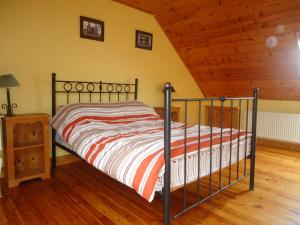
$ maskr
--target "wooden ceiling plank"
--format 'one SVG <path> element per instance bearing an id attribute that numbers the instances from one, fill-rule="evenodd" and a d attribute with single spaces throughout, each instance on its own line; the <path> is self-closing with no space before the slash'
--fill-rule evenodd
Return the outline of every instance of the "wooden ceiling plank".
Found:
<path id="1" fill-rule="evenodd" d="M 300 0 L 294 0 L 208 0 L 165 0 L 161 1 L 157 0 L 152 1 L 142 0 L 122 0 L 118 1 L 153 13 L 164 30 L 197 83 L 206 96 L 215 96 L 230 95 L 235 96 L 250 95 L 253 87 L 260 87 L 262 98 L 269 99 L 292 100 L 300 100 L 300 51 L 297 45 L 295 31 L 300 29 Z M 278 39 L 278 45 L 270 50 L 266 45 L 266 38 L 274 34 Z M 285 26 L 285 32 L 281 34 L 276 33 L 276 27 L 279 23 Z"/>

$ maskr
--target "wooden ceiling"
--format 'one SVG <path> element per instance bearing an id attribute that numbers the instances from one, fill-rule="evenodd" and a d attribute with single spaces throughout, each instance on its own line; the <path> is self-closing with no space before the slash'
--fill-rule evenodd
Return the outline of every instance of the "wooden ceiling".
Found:
<path id="1" fill-rule="evenodd" d="M 247 96 L 255 86 L 261 89 L 261 97 L 265 99 L 300 100 L 300 51 L 297 44 L 296 31 L 300 29 L 300 0 L 150 0 L 114 0 L 132 7 L 154 14 L 157 20 L 174 46 L 201 89 L 206 96 Z M 279 42 L 275 48 L 266 47 L 266 39 L 271 36 L 275 36 Z M 276 29 L 278 25 L 284 25 L 284 32 L 280 33 Z"/>

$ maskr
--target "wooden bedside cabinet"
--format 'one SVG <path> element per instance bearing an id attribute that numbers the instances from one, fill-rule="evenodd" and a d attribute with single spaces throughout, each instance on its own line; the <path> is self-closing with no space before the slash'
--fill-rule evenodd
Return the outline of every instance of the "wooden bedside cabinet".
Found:
<path id="1" fill-rule="evenodd" d="M 49 144 L 49 114 L 20 114 L 2 118 L 3 122 L 4 142 L 5 177 L 6 184 L 8 188 L 19 185 L 23 181 L 39 178 L 45 179 L 50 177 Z"/>
<path id="2" fill-rule="evenodd" d="M 230 128 L 231 126 L 231 116 L 232 118 L 232 126 L 233 128 L 237 128 L 238 126 L 238 116 L 239 108 L 235 107 L 223 107 L 223 128 Z M 206 121 L 206 125 L 209 126 L 210 126 L 211 120 L 211 116 L 212 114 L 213 126 L 216 127 L 220 127 L 220 121 L 222 109 L 220 106 L 206 106 L 206 113 L 205 111 L 206 117 L 205 115 Z"/>
<path id="3" fill-rule="evenodd" d="M 171 121 L 174 121 L 179 122 L 180 118 L 180 107 L 171 107 Z M 164 107 L 154 107 L 154 109 L 161 118 L 164 119 Z"/>

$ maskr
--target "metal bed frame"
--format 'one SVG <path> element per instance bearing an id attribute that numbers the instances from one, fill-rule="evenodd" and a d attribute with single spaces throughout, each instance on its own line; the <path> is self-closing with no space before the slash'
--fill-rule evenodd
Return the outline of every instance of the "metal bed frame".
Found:
<path id="1" fill-rule="evenodd" d="M 172 87 L 170 83 L 166 83 L 164 89 L 164 158 L 165 162 L 164 187 L 162 191 L 163 197 L 163 221 L 164 225 L 169 225 L 171 221 L 191 209 L 195 207 L 248 176 L 246 168 L 246 164 L 247 158 L 246 154 L 247 148 L 247 141 L 250 141 L 251 150 L 249 158 L 250 160 L 250 175 L 249 190 L 253 192 L 254 188 L 256 147 L 256 133 L 257 113 L 258 89 L 253 89 L 253 97 L 229 98 L 224 97 L 216 98 L 197 98 L 171 99 L 171 91 Z M 200 150 L 201 146 L 200 137 L 201 109 L 207 101 L 212 108 L 216 103 L 221 105 L 221 114 L 219 122 L 220 126 L 220 162 L 218 174 L 218 186 L 216 191 L 213 191 L 212 176 L 212 158 L 213 140 L 210 134 L 210 144 L 209 149 L 210 155 L 210 171 L 208 176 L 209 182 L 208 188 L 209 192 L 207 196 L 201 198 L 200 193 Z M 89 95 L 89 102 L 92 102 L 92 96 L 99 95 L 99 102 L 102 102 L 103 95 L 108 95 L 108 100 L 110 103 L 112 95 L 117 95 L 117 100 L 120 101 L 120 96 L 124 95 L 127 101 L 132 94 L 134 100 L 137 100 L 138 86 L 138 79 L 135 79 L 135 83 L 116 83 L 96 82 L 78 81 L 56 80 L 56 74 L 52 73 L 52 117 L 57 111 L 56 98 L 56 93 L 62 93 L 67 95 L 67 105 L 69 102 L 69 94 L 78 94 L 78 102 L 81 102 L 82 95 Z M 183 103 L 184 108 L 184 183 L 182 187 L 183 193 L 182 209 L 174 215 L 171 215 L 171 184 L 170 180 L 171 174 L 171 108 L 172 102 Z M 194 182 L 197 186 L 197 197 L 195 202 L 189 206 L 187 203 L 187 131 L 188 113 L 188 104 L 192 102 L 198 103 L 198 146 L 197 150 L 198 166 L 198 177 Z M 223 187 L 222 176 L 222 150 L 223 140 L 222 136 L 223 126 L 223 115 L 225 102 L 229 102 L 231 109 L 230 120 L 231 122 L 229 175 L 227 184 Z M 233 111 L 234 102 L 238 102 L 239 109 L 238 114 L 238 126 L 237 155 L 236 170 L 237 174 L 235 178 L 232 177 L 231 170 L 232 163 L 231 158 L 232 149 Z M 239 158 L 240 144 L 241 118 L 241 111 L 242 101 L 246 102 L 246 122 L 245 127 L 246 133 L 245 146 L 244 150 L 245 154 L 243 159 Z M 75 152 L 55 141 L 56 131 L 52 128 L 52 167 L 56 168 L 56 147 L 59 147 L 74 155 L 78 156 Z M 248 131 L 248 124 L 249 102 L 251 102 L 252 121 L 251 132 Z M 209 123 L 210 129 L 210 133 L 212 134 L 214 121 L 213 120 L 213 110 L 211 110 Z M 240 160 L 244 161 L 244 166 L 243 175 L 239 176 L 239 169 Z M 63 90 L 57 90 L 57 84 L 62 84 Z M 248 140 L 247 133 L 251 133 L 251 140 Z M 134 91 L 131 91 L 131 87 L 134 87 Z"/>
<path id="2" fill-rule="evenodd" d="M 182 214 L 195 207 L 236 183 L 248 176 L 246 172 L 246 162 L 247 158 L 246 154 L 247 148 L 248 121 L 249 101 L 252 101 L 252 122 L 250 162 L 250 177 L 249 190 L 254 191 L 255 166 L 256 150 L 256 134 L 257 112 L 258 88 L 253 89 L 253 97 L 229 98 L 224 97 L 216 98 L 200 98 L 172 99 L 171 97 L 172 87 L 170 83 L 166 83 L 164 89 L 164 119 L 165 123 L 164 128 L 164 156 L 165 162 L 164 185 L 163 191 L 164 211 L 164 225 L 169 225 L 171 220 L 175 219 Z M 171 156 L 170 152 L 171 146 L 171 106 L 172 102 L 179 102 L 184 103 L 184 122 L 185 126 L 184 139 L 184 175 L 183 196 L 183 209 L 174 215 L 171 215 L 170 210 L 171 200 L 170 196 L 171 190 L 170 186 L 171 166 Z M 187 207 L 187 162 L 187 135 L 188 103 L 197 101 L 198 105 L 198 176 L 196 181 L 197 185 L 197 200 L 191 205 Z M 210 128 L 210 160 L 209 187 L 209 192 L 208 196 L 201 198 L 199 193 L 200 189 L 200 150 L 201 146 L 200 137 L 201 109 L 203 102 L 209 102 L 212 109 L 210 112 L 210 120 L 209 124 Z M 218 190 L 214 192 L 212 190 L 212 150 L 213 146 L 212 142 L 213 120 L 213 107 L 215 102 L 221 103 L 220 130 L 220 160 L 218 178 Z M 230 156 L 229 171 L 228 184 L 222 187 L 222 149 L 223 141 L 222 141 L 224 102 L 230 101 L 231 112 L 230 143 Z M 233 102 L 237 100 L 239 107 L 238 120 L 237 161 L 237 174 L 236 179 L 232 180 L 231 169 L 232 164 L 231 161 L 232 146 L 233 112 Z M 239 165 L 240 161 L 239 157 L 240 145 L 241 117 L 241 109 L 242 101 L 246 101 L 246 131 L 244 167 L 243 176 L 239 176 Z"/>

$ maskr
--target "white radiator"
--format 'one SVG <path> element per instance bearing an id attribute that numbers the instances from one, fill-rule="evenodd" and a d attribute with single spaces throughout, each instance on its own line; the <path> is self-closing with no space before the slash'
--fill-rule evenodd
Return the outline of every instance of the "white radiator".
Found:
<path id="1" fill-rule="evenodd" d="M 300 143 L 300 114 L 279 113 L 271 112 L 265 112 L 259 111 L 257 118 L 257 137 L 271 139 L 284 141 L 291 142 Z M 249 121 L 251 125 L 252 113 L 249 111 Z"/>

